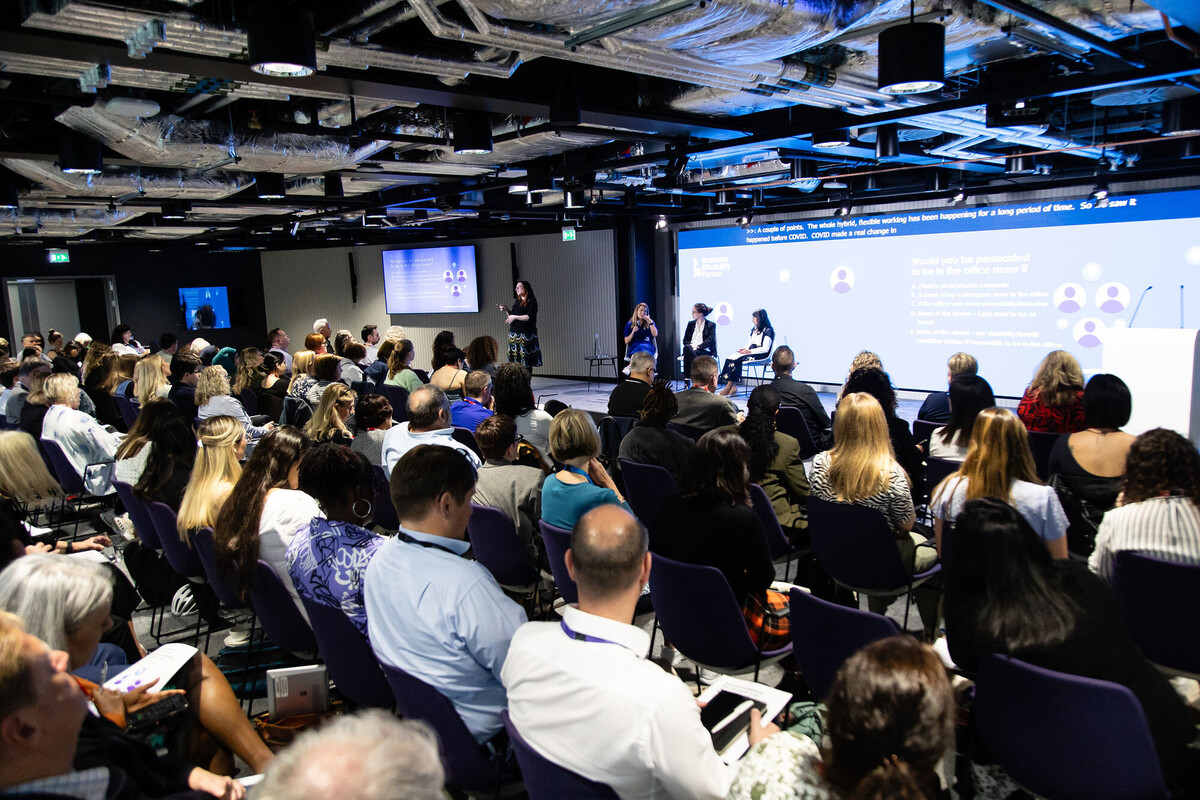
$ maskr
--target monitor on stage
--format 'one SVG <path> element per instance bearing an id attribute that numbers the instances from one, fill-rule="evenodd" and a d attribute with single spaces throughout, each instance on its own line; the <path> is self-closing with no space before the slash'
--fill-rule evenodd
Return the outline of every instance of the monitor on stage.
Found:
<path id="1" fill-rule="evenodd" d="M 195 287 L 178 289 L 180 311 L 184 327 L 191 331 L 231 328 L 231 320 L 229 304 L 228 286 L 218 287 Z"/>
<path id="2" fill-rule="evenodd" d="M 476 255 L 475 245 L 455 246 L 384 251 L 382 255 L 386 312 L 391 314 L 458 313 L 478 312 L 479 306 Z"/>

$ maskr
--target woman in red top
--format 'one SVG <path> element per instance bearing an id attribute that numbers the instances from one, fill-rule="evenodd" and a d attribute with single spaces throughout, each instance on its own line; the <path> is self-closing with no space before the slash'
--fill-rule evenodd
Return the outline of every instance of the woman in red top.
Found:
<path id="1" fill-rule="evenodd" d="M 1048 353 L 1040 364 L 1031 383 L 1024 393 L 1016 412 L 1028 430 L 1036 432 L 1071 433 L 1083 430 L 1087 427 L 1084 416 L 1082 402 L 1084 383 L 1082 371 L 1078 362 L 1069 352 L 1058 350 Z"/>

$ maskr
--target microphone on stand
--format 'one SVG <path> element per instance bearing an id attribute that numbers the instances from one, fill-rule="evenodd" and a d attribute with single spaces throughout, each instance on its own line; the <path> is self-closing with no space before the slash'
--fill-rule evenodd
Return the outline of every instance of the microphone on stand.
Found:
<path id="1" fill-rule="evenodd" d="M 1184 293 L 1185 287 L 1182 283 L 1180 286 L 1180 329 L 1184 329 Z"/>
<path id="2" fill-rule="evenodd" d="M 1129 326 L 1131 328 L 1146 294 L 1154 287 L 1152 285 L 1148 285 L 1143 291 L 1140 297 L 1137 305 L 1130 319 Z"/>

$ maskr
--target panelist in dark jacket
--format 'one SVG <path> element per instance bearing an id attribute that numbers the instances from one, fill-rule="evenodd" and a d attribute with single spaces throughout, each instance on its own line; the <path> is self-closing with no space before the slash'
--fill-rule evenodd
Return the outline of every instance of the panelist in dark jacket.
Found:
<path id="1" fill-rule="evenodd" d="M 682 352 L 683 358 L 683 376 L 690 376 L 691 366 L 693 360 L 696 356 L 705 355 L 716 357 L 716 324 L 706 318 L 714 310 L 703 302 L 695 304 L 691 313 L 692 319 L 687 325 L 684 332 Z"/>

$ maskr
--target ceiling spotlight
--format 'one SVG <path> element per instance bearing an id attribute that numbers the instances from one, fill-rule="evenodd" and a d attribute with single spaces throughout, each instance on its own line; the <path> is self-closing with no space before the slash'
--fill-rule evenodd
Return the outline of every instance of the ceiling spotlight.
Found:
<path id="1" fill-rule="evenodd" d="M 851 140 L 847 129 L 833 129 L 835 130 L 820 131 L 814 132 L 812 136 L 813 147 L 817 148 L 826 149 L 845 147 L 849 145 Z"/>
<path id="2" fill-rule="evenodd" d="M 1109 189 L 1106 181 L 1100 180 L 1097 183 L 1092 191 L 1089 195 L 1089 199 L 1099 207 L 1107 207 L 1109 198 Z"/>
<path id="3" fill-rule="evenodd" d="M 665 231 L 668 227 L 668 221 L 666 216 L 662 216 L 660 215 L 657 219 L 655 223 L 655 229 L 659 231 Z"/>
<path id="4" fill-rule="evenodd" d="M 951 190 L 951 201 L 954 203 L 960 203 L 965 201 L 967 195 L 966 193 L 965 186 L 961 183 L 952 185 Z"/>
<path id="5" fill-rule="evenodd" d="M 1184 136 L 1200 134 L 1200 95 L 1170 101 L 1164 104 L 1163 123 L 1162 132 L 1164 136 Z"/>
<path id="6" fill-rule="evenodd" d="M 849 216 L 852 210 L 852 199 L 849 197 L 845 197 L 841 202 L 835 212 L 835 216 L 844 217 Z"/>
<path id="7" fill-rule="evenodd" d="M 899 157 L 899 147 L 898 126 L 894 122 L 876 127 L 876 159 L 881 160 L 889 160 Z"/>
<path id="8" fill-rule="evenodd" d="M 799 159 L 795 159 L 790 162 L 790 178 L 792 182 L 814 179 L 818 177 L 817 162 L 811 160 Z"/>
<path id="9" fill-rule="evenodd" d="M 744 228 L 748 227 L 752 222 L 754 218 L 754 215 L 752 211 L 747 211 L 736 218 L 736 224 L 741 227 Z"/>
<path id="10" fill-rule="evenodd" d="M 452 133 L 454 152 L 458 154 L 484 154 L 492 152 L 493 144 L 491 121 L 488 115 L 460 112 L 454 114 L 452 121 Z"/>
<path id="11" fill-rule="evenodd" d="M 59 167 L 63 172 L 73 174 L 99 174 L 102 170 L 103 163 L 101 146 L 99 142 L 86 137 L 72 134 L 68 134 L 61 137 L 59 152 Z"/>
<path id="12" fill-rule="evenodd" d="M 179 220 L 186 219 L 188 211 L 191 209 L 190 203 L 174 201 L 163 201 L 161 205 L 161 210 L 160 215 L 162 219 Z"/>
<path id="13" fill-rule="evenodd" d="M 909 23 L 888 28 L 881 32 L 878 39 L 878 76 L 877 85 L 880 92 L 895 95 L 917 94 L 938 90 L 944 86 L 945 29 L 939 23 Z"/>
<path id="14" fill-rule="evenodd" d="M 344 198 L 344 189 L 342 177 L 335 173 L 329 173 L 324 176 L 324 196 L 327 198 Z"/>
<path id="15" fill-rule="evenodd" d="M 286 196 L 284 176 L 280 174 L 263 172 L 265 173 L 254 173 L 257 195 L 261 199 L 281 199 Z"/>
<path id="16" fill-rule="evenodd" d="M 249 13 L 248 40 L 248 55 L 252 70 L 261 74 L 276 77 L 303 77 L 313 74 L 317 65 L 316 60 L 315 33 L 312 11 L 296 6 L 284 6 L 280 3 L 262 2 L 251 6 Z"/>

